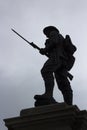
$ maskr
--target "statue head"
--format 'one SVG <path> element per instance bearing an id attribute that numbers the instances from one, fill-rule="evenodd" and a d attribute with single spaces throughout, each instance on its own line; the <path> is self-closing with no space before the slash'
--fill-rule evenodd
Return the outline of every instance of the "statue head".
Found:
<path id="1" fill-rule="evenodd" d="M 52 26 L 48 26 L 43 29 L 43 33 L 48 37 L 49 37 L 50 32 L 55 31 L 57 31 L 59 34 L 59 31 L 56 27 Z"/>

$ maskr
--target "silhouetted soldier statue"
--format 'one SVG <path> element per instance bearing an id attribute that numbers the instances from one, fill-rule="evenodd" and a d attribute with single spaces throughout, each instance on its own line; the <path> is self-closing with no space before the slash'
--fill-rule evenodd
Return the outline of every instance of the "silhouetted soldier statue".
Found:
<path id="1" fill-rule="evenodd" d="M 72 75 L 68 72 L 72 67 L 74 63 L 75 59 L 73 55 L 76 50 L 76 48 L 72 43 L 70 38 L 69 35 L 66 35 L 66 38 L 65 38 L 60 34 L 58 29 L 56 27 L 52 26 L 45 27 L 43 31 L 47 38 L 45 44 L 45 48 L 41 48 L 40 51 L 41 54 L 43 55 L 47 54 L 49 58 L 48 59 L 41 70 L 41 72 L 45 85 L 45 93 L 42 95 L 35 95 L 36 102 L 36 106 L 49 104 L 53 103 L 57 103 L 56 102 L 53 97 L 54 82 L 54 78 L 55 78 L 59 89 L 62 93 L 63 94 L 64 102 L 68 104 L 68 105 L 72 105 L 73 99 L 73 91 L 72 91 L 69 79 L 72 80 Z"/>

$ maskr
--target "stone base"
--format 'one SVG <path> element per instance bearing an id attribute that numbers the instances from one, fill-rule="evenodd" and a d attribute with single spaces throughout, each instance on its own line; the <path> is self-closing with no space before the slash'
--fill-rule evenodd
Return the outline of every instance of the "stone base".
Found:
<path id="1" fill-rule="evenodd" d="M 6 127 L 7 125 L 8 130 L 87 130 L 87 111 L 83 110 L 85 111 L 80 111 L 77 106 L 73 105 L 75 106 L 69 106 L 64 103 L 57 103 L 55 104 L 47 105 L 39 107 L 32 108 L 28 109 L 25 109 L 20 112 L 20 116 L 18 117 L 8 119 L 4 119 L 5 123 Z"/>

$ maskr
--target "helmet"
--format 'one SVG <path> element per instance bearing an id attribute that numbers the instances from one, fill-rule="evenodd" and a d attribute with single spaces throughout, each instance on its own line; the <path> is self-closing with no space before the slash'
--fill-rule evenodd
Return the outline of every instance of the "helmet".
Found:
<path id="1" fill-rule="evenodd" d="M 43 31 L 44 34 L 47 35 L 52 31 L 57 31 L 59 34 L 59 31 L 56 27 L 52 26 L 48 26 L 44 28 Z"/>

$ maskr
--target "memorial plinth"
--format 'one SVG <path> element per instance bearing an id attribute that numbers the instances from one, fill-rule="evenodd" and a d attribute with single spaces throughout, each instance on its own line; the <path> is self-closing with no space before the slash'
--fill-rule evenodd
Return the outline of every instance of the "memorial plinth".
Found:
<path id="1" fill-rule="evenodd" d="M 7 125 L 8 130 L 87 130 L 87 111 L 83 110 L 85 111 L 80 111 L 76 105 L 70 106 L 67 105 L 63 103 L 57 103 L 55 104 L 49 105 L 38 107 L 27 109 L 21 110 L 20 115 L 20 116 L 12 118 L 6 119 L 4 119 L 5 123 L 6 127 Z"/>

